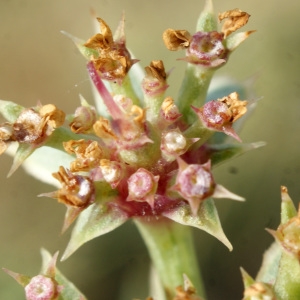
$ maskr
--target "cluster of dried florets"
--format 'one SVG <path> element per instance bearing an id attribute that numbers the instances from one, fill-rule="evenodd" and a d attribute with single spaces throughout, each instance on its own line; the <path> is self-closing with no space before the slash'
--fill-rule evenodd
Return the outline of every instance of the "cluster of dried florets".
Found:
<path id="1" fill-rule="evenodd" d="M 231 249 L 231 244 L 224 235 L 212 198 L 230 198 L 236 200 L 244 200 L 215 182 L 211 169 L 213 165 L 255 147 L 249 146 L 224 145 L 224 138 L 217 146 L 213 144 L 212 136 L 217 132 L 241 141 L 232 125 L 247 112 L 247 101 L 242 101 L 236 92 L 221 96 L 217 99 L 206 102 L 206 95 L 213 72 L 227 61 L 230 53 L 254 31 L 233 33 L 248 22 L 249 14 L 236 9 L 219 15 L 219 21 L 225 20 L 222 30 L 218 32 L 214 17 L 209 7 L 211 3 L 207 1 L 208 10 L 199 19 L 198 31 L 193 36 L 185 30 L 168 29 L 163 34 L 164 43 L 169 50 L 185 49 L 186 53 L 184 60 L 189 64 L 177 100 L 165 95 L 168 85 L 167 80 L 169 74 L 161 60 L 153 60 L 145 69 L 143 77 L 138 80 L 129 73 L 138 61 L 132 58 L 126 47 L 124 29 L 124 16 L 114 36 L 108 25 L 101 18 L 97 18 L 101 31 L 84 43 L 72 38 L 80 51 L 88 60 L 87 69 L 105 111 L 92 106 L 83 99 L 73 115 L 67 117 L 68 126 L 62 127 L 66 115 L 52 104 L 25 109 L 11 102 L 0 101 L 0 110 L 9 121 L 0 126 L 0 155 L 4 152 L 10 142 L 19 142 L 11 173 L 37 148 L 45 145 L 62 151 L 72 157 L 71 164 L 61 164 L 58 171 L 52 174 L 62 187 L 56 191 L 40 195 L 54 198 L 67 206 L 63 232 L 81 214 L 63 258 L 66 258 L 84 243 L 121 225 L 129 218 L 156 220 L 170 219 L 181 224 L 200 228 L 215 236 Z M 52 272 L 26 281 L 27 299 L 40 299 L 30 297 L 41 284 L 51 292 L 42 299 L 55 300 L 61 291 Z M 175 299 L 198 299 L 193 288 L 189 285 L 184 288 L 178 288 Z M 55 265 L 56 255 L 50 266 Z"/>
<path id="2" fill-rule="evenodd" d="M 101 32 L 95 35 L 81 46 L 89 60 L 88 69 L 91 79 L 101 96 L 111 118 L 107 118 L 97 112 L 95 108 L 82 99 L 82 104 L 69 119 L 69 130 L 75 134 L 73 139 L 63 141 L 63 149 L 76 159 L 68 166 L 61 166 L 58 172 L 52 175 L 63 185 L 59 191 L 42 195 L 56 198 L 68 207 L 64 228 L 67 228 L 79 213 L 98 199 L 98 194 L 111 189 L 116 192 L 112 202 L 123 210 L 129 216 L 160 215 L 164 212 L 186 203 L 190 204 L 191 214 L 196 216 L 203 201 L 210 197 L 227 197 L 242 201 L 242 198 L 231 193 L 221 186 L 215 183 L 211 170 L 209 156 L 199 152 L 205 152 L 204 144 L 214 132 L 220 131 L 241 141 L 231 125 L 245 113 L 247 101 L 241 101 L 237 92 L 197 107 L 197 99 L 187 101 L 189 108 L 182 111 L 173 99 L 164 95 L 167 88 L 167 73 L 161 60 L 152 61 L 145 69 L 145 76 L 141 83 L 144 99 L 132 98 L 124 85 L 130 69 L 137 60 L 133 59 L 125 46 L 124 23 L 123 17 L 114 38 L 108 25 L 98 17 Z M 186 61 L 195 65 L 205 72 L 227 61 L 229 53 L 252 32 L 247 32 L 235 42 L 228 43 L 227 37 L 237 29 L 247 23 L 249 15 L 239 10 L 233 10 L 220 15 L 220 20 L 227 19 L 221 31 L 200 31 L 193 35 L 184 30 L 166 30 L 163 35 L 164 42 L 169 50 L 186 49 Z M 1 153 L 5 150 L 7 142 L 14 141 L 25 143 L 38 147 L 43 145 L 52 131 L 64 122 L 64 113 L 56 109 L 52 104 L 23 110 L 13 124 L 5 123 L 0 127 Z M 123 88 L 123 93 L 110 93 L 101 80 L 106 79 L 112 84 Z M 197 152 L 197 158 L 189 154 Z M 190 121 L 186 114 L 193 116 Z M 98 183 L 102 183 L 99 191 Z"/>

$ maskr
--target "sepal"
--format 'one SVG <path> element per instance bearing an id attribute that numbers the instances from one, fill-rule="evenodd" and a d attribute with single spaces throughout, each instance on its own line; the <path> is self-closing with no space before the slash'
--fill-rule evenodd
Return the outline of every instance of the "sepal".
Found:
<path id="1" fill-rule="evenodd" d="M 117 206 L 106 203 L 104 204 L 94 203 L 81 213 L 74 228 L 73 229 L 70 241 L 61 259 L 62 261 L 65 260 L 72 254 L 81 246 L 85 243 L 97 237 L 107 233 L 115 229 L 123 224 L 128 218 L 127 214 L 120 210 Z"/>
<path id="2" fill-rule="evenodd" d="M 216 207 L 212 198 L 209 198 L 202 202 L 197 214 L 198 215 L 194 215 L 189 204 L 183 202 L 175 208 L 169 211 L 163 213 L 164 216 L 180 224 L 195 227 L 204 231 L 205 231 L 220 240 L 231 252 L 233 248 L 231 244 L 225 235 L 222 228 Z"/>

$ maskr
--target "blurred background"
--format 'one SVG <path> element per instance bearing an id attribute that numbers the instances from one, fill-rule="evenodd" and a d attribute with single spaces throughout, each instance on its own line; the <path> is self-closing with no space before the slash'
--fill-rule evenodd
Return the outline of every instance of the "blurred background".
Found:
<path id="1" fill-rule="evenodd" d="M 280 185 L 286 185 L 295 203 L 300 201 L 300 79 L 299 72 L 300 66 L 299 1 L 253 0 L 214 0 L 215 11 L 220 12 L 238 7 L 252 15 L 245 30 L 257 30 L 230 58 L 229 63 L 216 73 L 244 81 L 253 76 L 257 77 L 254 87 L 256 97 L 263 97 L 255 112 L 247 122 L 240 135 L 244 142 L 267 141 L 267 146 L 249 153 L 215 169 L 214 173 L 218 182 L 248 200 L 244 203 L 225 200 L 216 200 L 223 227 L 234 248 L 230 253 L 225 246 L 205 233 L 195 230 L 194 236 L 209 300 L 241 299 L 243 287 L 239 269 L 240 265 L 255 277 L 264 252 L 273 240 L 264 228 L 275 228 L 279 225 L 280 209 Z M 69 39 L 59 32 L 63 30 L 85 40 L 94 34 L 90 12 L 92 8 L 115 30 L 122 13 L 126 12 L 126 28 L 127 44 L 144 67 L 153 59 L 162 59 L 167 70 L 175 67 L 169 79 L 171 87 L 168 94 L 176 98 L 185 63 L 175 60 L 184 54 L 179 52 L 171 53 L 166 50 L 161 39 L 162 32 L 167 28 L 194 30 L 197 18 L 204 5 L 204 0 L 173 1 L 169 0 L 76 0 L 70 1 L 0 0 L 0 99 L 14 101 L 26 106 L 34 106 L 39 99 L 42 103 L 53 103 L 69 113 L 73 112 L 79 103 L 79 93 L 92 103 L 92 96 L 84 59 Z M 43 184 L 28 176 L 20 168 L 10 179 L 5 178 L 13 160 L 4 154 L 0 158 L 0 266 L 29 275 L 38 274 L 41 262 L 39 248 L 44 247 L 53 253 L 57 250 L 64 251 L 70 234 L 60 235 L 65 209 L 54 200 L 35 197 L 40 193 L 53 191 L 53 187 Z M 58 263 L 58 267 L 90 299 L 120 300 L 143 299 L 147 296 L 147 280 L 149 260 L 145 246 L 132 222 L 128 222 L 120 228 L 83 246 L 64 263 Z M 23 289 L 3 272 L 0 272 L 0 299 L 24 299 Z"/>

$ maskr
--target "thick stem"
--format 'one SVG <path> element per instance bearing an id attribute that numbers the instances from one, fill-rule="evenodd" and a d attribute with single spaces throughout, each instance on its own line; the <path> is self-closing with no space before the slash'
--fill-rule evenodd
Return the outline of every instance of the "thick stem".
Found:
<path id="1" fill-rule="evenodd" d="M 165 300 L 171 300 L 175 295 L 175 289 L 179 286 L 183 286 L 183 274 L 186 274 L 196 288 L 197 292 L 200 296 L 204 296 L 204 290 L 199 270 L 190 227 L 181 225 L 166 218 L 154 218 L 136 218 L 135 222 L 147 246 L 153 264 L 159 276 L 165 291 Z"/>

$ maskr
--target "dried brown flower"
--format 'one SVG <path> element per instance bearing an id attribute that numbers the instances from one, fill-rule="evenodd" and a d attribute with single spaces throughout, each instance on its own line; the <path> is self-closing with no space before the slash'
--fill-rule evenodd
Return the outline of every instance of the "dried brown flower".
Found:
<path id="1" fill-rule="evenodd" d="M 60 166 L 58 173 L 53 173 L 52 176 L 56 179 L 62 184 L 62 188 L 55 192 L 43 195 L 47 196 L 52 197 L 57 199 L 58 201 L 67 205 L 82 208 L 86 207 L 95 201 L 95 189 L 93 183 L 89 178 L 84 176 L 76 175 L 65 169 L 64 167 Z"/>
<path id="2" fill-rule="evenodd" d="M 243 101 L 239 99 L 239 96 L 235 91 L 227 96 L 217 100 L 224 103 L 228 106 L 228 108 L 231 114 L 231 118 L 230 122 L 234 122 L 244 115 L 247 111 L 247 107 L 245 106 L 249 103 L 247 101 Z"/>
<path id="3" fill-rule="evenodd" d="M 168 29 L 164 31 L 163 36 L 163 40 L 167 49 L 171 50 L 172 51 L 176 51 L 176 50 L 188 48 L 189 44 L 190 44 L 191 36 L 189 32 L 185 30 L 180 30 Z"/>
<path id="4" fill-rule="evenodd" d="M 97 136 L 104 139 L 111 138 L 115 139 L 117 138 L 114 132 L 113 132 L 109 123 L 109 120 L 102 117 L 100 117 L 99 120 L 97 120 L 93 126 L 93 128 Z"/>
<path id="5" fill-rule="evenodd" d="M 165 70 L 164 65 L 162 60 L 153 60 L 155 61 L 151 61 L 150 66 L 146 66 L 145 69 L 147 75 L 155 78 L 159 80 L 160 81 L 165 81 L 167 76 Z"/>
<path id="6" fill-rule="evenodd" d="M 96 141 L 86 140 L 80 139 L 82 140 L 72 140 L 63 143 L 64 148 L 68 153 L 76 155 L 76 160 L 72 162 L 70 168 L 71 172 L 83 171 L 87 171 L 98 166 L 100 161 L 103 157 L 104 154 L 102 149 Z"/>
<path id="7" fill-rule="evenodd" d="M 130 58 L 131 56 L 125 45 L 125 38 L 126 37 L 122 36 L 114 42 L 112 33 L 109 27 L 101 18 L 97 18 L 100 25 L 100 29 L 101 33 L 96 34 L 83 45 L 94 50 L 98 51 L 98 55 L 91 58 L 94 64 L 95 68 L 99 71 L 101 78 L 114 81 L 121 80 L 125 77 L 132 65 L 138 61 Z M 124 19 L 122 19 L 119 27 L 124 28 Z"/>
<path id="8" fill-rule="evenodd" d="M 13 125 L 13 140 L 17 141 L 21 143 L 29 143 L 38 145 L 40 143 L 53 132 L 54 129 L 60 126 L 64 123 L 65 116 L 64 112 L 58 109 L 52 103 L 47 105 L 43 106 L 36 110 L 32 108 L 26 109 L 21 113 Z"/>
<path id="9" fill-rule="evenodd" d="M 236 9 L 231 10 L 221 13 L 218 14 L 219 21 L 226 19 L 222 27 L 222 31 L 224 35 L 225 38 L 237 30 L 242 27 L 247 23 L 250 16 L 249 14 L 236 8 Z"/>

